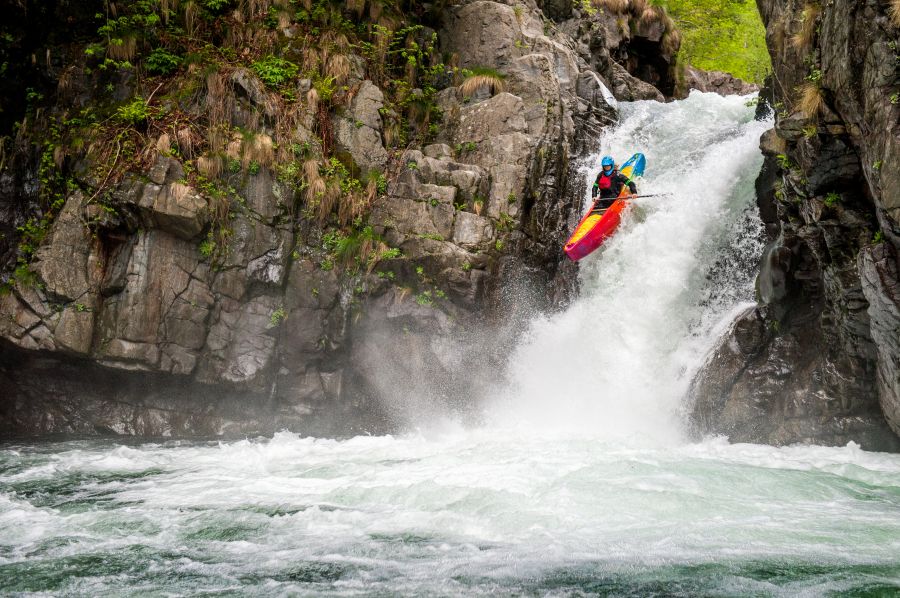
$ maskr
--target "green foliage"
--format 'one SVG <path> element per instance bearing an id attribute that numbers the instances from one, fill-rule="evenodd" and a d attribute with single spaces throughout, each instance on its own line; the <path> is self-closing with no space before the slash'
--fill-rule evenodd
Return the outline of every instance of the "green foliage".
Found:
<path id="1" fill-rule="evenodd" d="M 878 230 L 874 235 L 872 241 L 872 243 L 877 244 L 883 243 L 885 239 L 883 231 Z"/>
<path id="2" fill-rule="evenodd" d="M 426 290 L 416 295 L 415 299 L 416 303 L 422 306 L 429 307 L 433 305 L 434 301 L 431 290 Z"/>
<path id="3" fill-rule="evenodd" d="M 283 306 L 281 306 L 273 311 L 270 317 L 270 325 L 273 327 L 278 326 L 281 322 L 285 320 L 287 316 L 286 312 Z"/>
<path id="4" fill-rule="evenodd" d="M 655 4 L 665 7 L 682 33 L 682 42 L 678 60 L 706 70 L 722 70 L 747 81 L 760 83 L 771 69 L 770 59 L 765 43 L 765 30 L 754 0 L 658 0 Z"/>
<path id="5" fill-rule="evenodd" d="M 883 164 L 883 160 L 876 160 L 872 165 L 873 170 L 877 170 L 876 171 L 880 170 Z"/>
<path id="6" fill-rule="evenodd" d="M 163 75 L 168 75 L 178 69 L 181 64 L 181 57 L 169 52 L 164 48 L 154 48 L 145 60 L 146 69 L 149 73 Z"/>
<path id="7" fill-rule="evenodd" d="M 137 126 L 146 122 L 151 114 L 150 108 L 144 99 L 138 97 L 129 102 L 118 107 L 115 113 L 116 120 L 128 125 Z"/>
<path id="8" fill-rule="evenodd" d="M 776 158 L 781 168 L 785 170 L 789 170 L 794 167 L 789 157 L 785 154 L 777 154 Z"/>
<path id="9" fill-rule="evenodd" d="M 349 231 L 329 231 L 323 235 L 322 247 L 328 252 L 328 256 L 320 266 L 324 269 L 332 269 L 335 263 L 347 268 L 352 272 L 364 267 L 371 268 L 377 262 L 383 259 L 392 259 L 401 256 L 399 249 L 385 249 L 379 252 L 376 247 L 385 247 L 380 236 L 376 234 L 370 225 L 365 225 L 360 221 L 356 221 Z M 323 264 L 328 261 L 328 268 Z"/>
<path id="10" fill-rule="evenodd" d="M 232 2 L 231 0 L 202 0 L 203 6 L 209 11 L 217 14 L 222 12 L 231 6 Z"/>
<path id="11" fill-rule="evenodd" d="M 251 67 L 265 84 L 272 88 L 276 88 L 296 77 L 299 71 L 299 67 L 294 63 L 285 59 L 271 55 L 268 56 L 256 62 L 252 63 Z"/>
<path id="12" fill-rule="evenodd" d="M 211 257 L 215 251 L 216 247 L 216 243 L 211 234 L 201 242 L 198 248 L 199 252 L 204 259 L 207 259 Z"/>
<path id="13" fill-rule="evenodd" d="M 512 230 L 515 226 L 515 219 L 509 214 L 505 212 L 501 212 L 499 218 L 497 222 L 497 231 L 508 231 Z"/>
<path id="14" fill-rule="evenodd" d="M 841 201 L 841 197 L 838 193 L 834 192 L 829 192 L 826 196 L 824 200 L 824 204 L 829 207 L 832 207 L 836 205 Z"/>
<path id="15" fill-rule="evenodd" d="M 333 76 L 325 76 L 317 74 L 312 78 L 312 84 L 318 94 L 320 100 L 327 102 L 331 101 L 337 89 L 336 80 Z"/>
<path id="16" fill-rule="evenodd" d="M 465 141 L 467 142 L 460 143 L 455 146 L 455 150 L 458 155 L 464 152 L 471 152 L 475 151 L 478 147 L 477 143 L 473 141 Z"/>
<path id="17" fill-rule="evenodd" d="M 332 157 L 320 170 L 321 175 L 326 178 L 337 178 L 342 192 L 346 195 L 361 192 L 363 187 L 360 180 L 352 176 L 347 167 L 336 157 Z"/>

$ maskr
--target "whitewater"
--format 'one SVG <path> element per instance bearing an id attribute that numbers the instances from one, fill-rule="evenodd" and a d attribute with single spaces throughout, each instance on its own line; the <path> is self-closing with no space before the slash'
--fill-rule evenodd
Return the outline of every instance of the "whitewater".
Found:
<path id="1" fill-rule="evenodd" d="M 308 438 L 291 433 L 232 442 L 79 440 L 0 444 L 0 593 L 62 595 L 470 596 L 474 595 L 613 596 L 876 596 L 900 594 L 900 456 L 862 451 L 857 445 L 770 447 L 692 436 L 688 419 L 690 382 L 736 314 L 754 302 L 753 267 L 762 249 L 760 223 L 753 207 L 753 181 L 761 163 L 757 139 L 770 123 L 755 121 L 745 98 L 693 93 L 687 100 L 669 103 L 637 102 L 621 106 L 621 125 L 604 137 L 599 153 L 582 166 L 586 177 L 595 172 L 603 153 L 622 161 L 637 150 L 647 154 L 648 166 L 640 193 L 670 193 L 668 197 L 637 200 L 610 243 L 581 262 L 579 298 L 560 313 L 535 318 L 480 402 L 483 413 L 477 426 L 425 418 L 405 435 L 335 439 Z"/>

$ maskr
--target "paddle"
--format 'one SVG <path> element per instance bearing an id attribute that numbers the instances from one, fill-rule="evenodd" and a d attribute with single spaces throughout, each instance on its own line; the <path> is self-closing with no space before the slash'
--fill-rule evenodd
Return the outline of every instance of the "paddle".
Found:
<path id="1" fill-rule="evenodd" d="M 671 196 L 674 194 L 670 193 L 660 193 L 656 194 L 637 195 L 631 196 L 626 196 L 626 198 L 633 199 L 641 198 L 656 197 L 667 196 Z"/>

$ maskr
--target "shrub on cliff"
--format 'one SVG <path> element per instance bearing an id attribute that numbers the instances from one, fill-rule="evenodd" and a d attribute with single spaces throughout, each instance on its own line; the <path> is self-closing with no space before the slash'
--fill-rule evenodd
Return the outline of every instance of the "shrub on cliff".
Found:
<path id="1" fill-rule="evenodd" d="M 271 55 L 253 63 L 252 68 L 266 85 L 272 88 L 277 88 L 297 76 L 299 67 L 291 61 Z"/>

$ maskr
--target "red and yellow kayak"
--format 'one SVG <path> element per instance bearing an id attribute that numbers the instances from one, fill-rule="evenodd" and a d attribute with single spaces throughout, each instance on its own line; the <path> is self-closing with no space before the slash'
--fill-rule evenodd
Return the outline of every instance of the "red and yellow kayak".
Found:
<path id="1" fill-rule="evenodd" d="M 592 204 L 590 209 L 582 219 L 565 245 L 564 250 L 567 256 L 574 261 L 578 261 L 596 250 L 615 230 L 621 221 L 621 213 L 626 206 L 627 198 L 630 192 L 626 184 L 622 189 L 617 199 L 603 213 L 593 212 L 596 202 Z M 646 162 L 644 154 L 636 153 L 618 170 L 630 180 L 642 176 Z"/>

